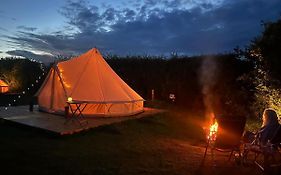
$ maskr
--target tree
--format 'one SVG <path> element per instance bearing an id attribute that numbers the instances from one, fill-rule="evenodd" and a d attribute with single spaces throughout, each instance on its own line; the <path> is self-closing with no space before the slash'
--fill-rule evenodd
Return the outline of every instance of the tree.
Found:
<path id="1" fill-rule="evenodd" d="M 273 108 L 281 115 L 281 67 L 281 19 L 280 19 L 275 22 L 263 23 L 264 30 L 261 36 L 252 41 L 251 45 L 247 48 L 244 56 L 250 61 L 252 62 L 253 67 L 253 71 L 248 74 L 247 80 L 252 82 L 254 86 L 255 98 L 252 104 L 252 108 L 256 113 L 257 116 L 261 116 L 263 110 L 268 107 Z"/>
<path id="2" fill-rule="evenodd" d="M 270 77 L 274 78 L 280 82 L 281 80 L 281 48 L 281 18 L 275 22 L 264 23 L 263 26 L 264 26 L 264 30 L 261 36 L 255 39 L 251 46 L 253 51 L 254 50 L 258 50 L 260 53 L 262 57 L 260 57 L 260 62 L 262 63 L 264 70 L 266 70 Z"/>

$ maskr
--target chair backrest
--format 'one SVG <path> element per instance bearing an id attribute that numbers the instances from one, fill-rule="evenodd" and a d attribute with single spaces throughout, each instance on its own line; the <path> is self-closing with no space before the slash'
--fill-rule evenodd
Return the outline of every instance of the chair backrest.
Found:
<path id="1" fill-rule="evenodd" d="M 279 127 L 278 127 L 276 132 L 273 137 L 270 141 L 272 144 L 276 144 L 281 143 L 281 126 L 279 123 Z"/>
<path id="2" fill-rule="evenodd" d="M 245 126 L 246 122 L 246 117 L 242 116 L 228 115 L 219 115 L 221 116 L 216 116 L 216 120 L 217 120 L 219 126 L 218 129 L 217 138 L 215 143 L 215 147 L 225 149 L 232 148 L 240 145 L 241 138 L 244 131 Z"/>

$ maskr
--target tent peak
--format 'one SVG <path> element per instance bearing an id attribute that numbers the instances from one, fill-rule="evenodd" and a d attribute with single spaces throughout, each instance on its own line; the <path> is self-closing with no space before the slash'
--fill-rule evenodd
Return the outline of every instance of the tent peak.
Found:
<path id="1" fill-rule="evenodd" d="M 93 56 L 92 55 L 100 54 L 101 55 L 99 51 L 95 46 L 94 48 L 93 48 L 89 50 L 84 54 L 89 55 Z"/>
<path id="2" fill-rule="evenodd" d="M 88 51 L 98 53 L 98 49 L 95 47 L 91 49 Z"/>

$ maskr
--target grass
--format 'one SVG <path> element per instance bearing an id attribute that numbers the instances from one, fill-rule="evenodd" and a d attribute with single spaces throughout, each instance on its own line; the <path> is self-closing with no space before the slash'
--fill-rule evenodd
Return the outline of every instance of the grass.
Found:
<path id="1" fill-rule="evenodd" d="M 182 125 L 178 128 L 183 128 L 184 123 L 177 123 L 170 114 L 162 114 L 149 118 L 139 119 L 102 127 L 81 134 L 65 137 L 54 137 L 26 128 L 10 125 L 3 123 L 0 126 L 1 152 L 0 160 L 2 169 L 19 174 L 19 173 L 26 172 L 33 174 L 114 174 L 118 173 L 123 174 L 137 174 L 148 171 L 155 161 L 161 164 L 157 166 L 166 166 L 160 159 L 166 156 L 161 153 L 160 145 L 166 143 L 162 140 L 177 139 L 178 134 L 185 131 L 178 129 L 175 125 Z M 183 136 L 182 139 L 189 139 L 189 136 Z"/>
<path id="2" fill-rule="evenodd" d="M 38 174 L 42 175 L 49 174 L 97 174 L 101 175 L 122 174 L 181 174 L 211 174 L 208 168 L 204 168 L 199 171 L 204 149 L 204 135 L 200 125 L 201 121 L 199 115 L 181 111 L 170 110 L 170 112 L 156 115 L 152 117 L 138 119 L 101 127 L 83 133 L 65 137 L 57 137 L 26 128 L 6 123 L 0 123 L 0 152 L 1 174 Z M 225 168 L 217 168 L 214 174 L 226 174 L 229 170 L 229 166 Z M 253 171 L 247 169 L 236 169 L 230 173 L 234 174 Z"/>

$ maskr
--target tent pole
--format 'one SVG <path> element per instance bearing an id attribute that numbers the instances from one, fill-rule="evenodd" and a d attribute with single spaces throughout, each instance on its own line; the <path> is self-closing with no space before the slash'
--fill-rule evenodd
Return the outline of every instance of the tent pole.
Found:
<path id="1" fill-rule="evenodd" d="M 60 72 L 58 68 L 57 63 L 55 66 L 55 70 L 58 75 L 60 81 L 62 85 L 65 95 L 66 99 L 68 98 L 67 92 L 63 82 L 63 80 L 60 74 Z"/>
<path id="2" fill-rule="evenodd" d="M 52 81 L 51 92 L 50 101 L 51 101 L 50 105 L 50 109 L 53 109 L 54 93 L 55 83 L 55 69 L 52 76 Z"/>

